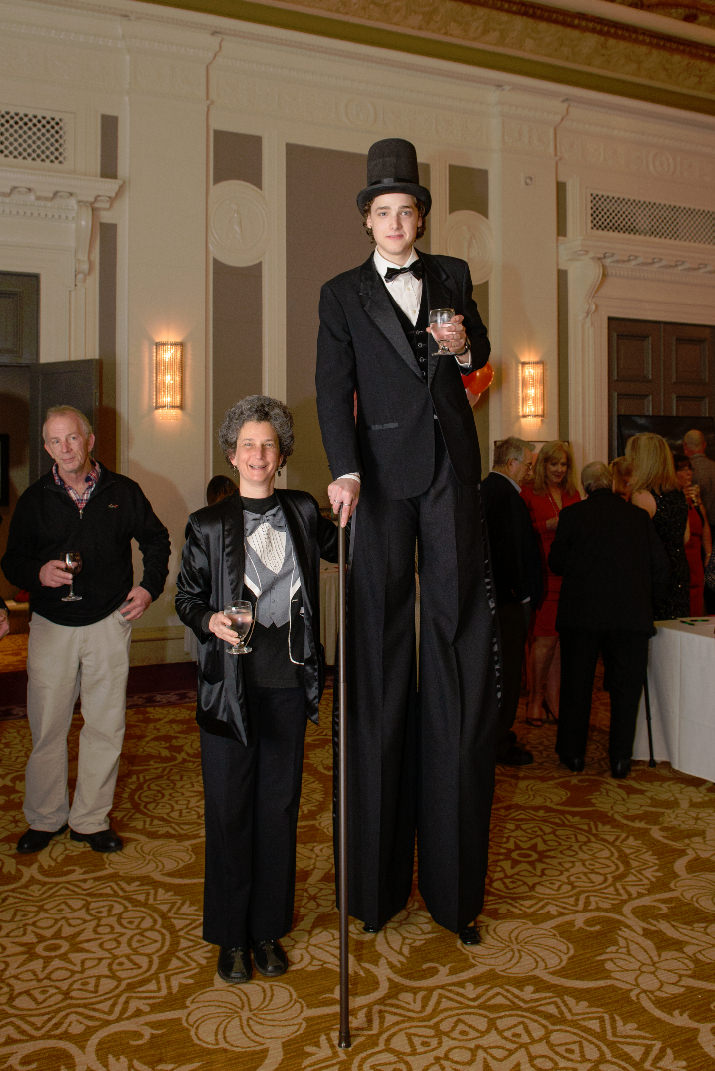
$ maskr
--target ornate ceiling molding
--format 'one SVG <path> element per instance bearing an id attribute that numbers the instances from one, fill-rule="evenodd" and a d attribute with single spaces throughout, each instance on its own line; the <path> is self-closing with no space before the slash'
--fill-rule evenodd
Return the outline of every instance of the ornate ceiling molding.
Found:
<path id="1" fill-rule="evenodd" d="M 227 38 L 245 36 L 247 24 L 265 28 L 267 33 L 283 30 L 411 55 L 452 62 L 483 70 L 550 82 L 715 116 L 715 32 L 706 16 L 710 0 L 570 0 L 404 0 L 392 5 L 383 0 L 153 0 L 33 0 L 20 10 L 56 7 L 74 16 L 78 27 L 85 21 L 90 36 L 98 25 L 90 16 L 109 16 L 169 31 L 188 28 Z M 13 23 L 23 19 L 13 2 Z M 10 7 L 10 0 L 0 0 L 0 7 Z M 101 70 L 91 76 L 101 80 Z"/>
<path id="2" fill-rule="evenodd" d="M 156 0 L 161 5 L 234 19 L 447 60 L 711 114 L 715 113 L 715 33 L 707 27 L 645 11 L 640 7 L 600 0 L 471 0 L 405 0 L 395 6 L 380 0 Z M 139 8 L 139 0 L 128 1 Z"/>

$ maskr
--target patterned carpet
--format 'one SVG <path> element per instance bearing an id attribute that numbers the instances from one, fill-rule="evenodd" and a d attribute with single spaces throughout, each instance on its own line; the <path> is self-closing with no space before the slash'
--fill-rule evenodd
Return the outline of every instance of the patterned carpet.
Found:
<path id="1" fill-rule="evenodd" d="M 626 782 L 608 776 L 604 728 L 593 730 L 584 775 L 571 775 L 554 760 L 554 727 L 518 730 L 538 758 L 532 767 L 498 770 L 488 891 L 480 946 L 468 950 L 432 923 L 418 896 L 376 937 L 351 922 L 351 1049 L 338 1049 L 338 942 L 333 890 L 330 808 L 331 756 L 327 694 L 320 728 L 309 726 L 299 848 L 299 886 L 294 930 L 285 942 L 292 969 L 280 979 L 230 987 L 215 976 L 215 950 L 201 941 L 202 805 L 197 736 L 190 702 L 149 703 L 131 707 L 113 821 L 126 840 L 124 852 L 104 857 L 61 836 L 38 856 L 18 857 L 13 846 L 24 825 L 20 808 L 29 729 L 22 718 L 0 722 L 3 763 L 0 785 L 0 938 L 5 957 L 0 986 L 0 1067 L 31 1071 L 270 1071 L 280 1069 L 399 1071 L 708 1071 L 715 1065 L 715 788 L 709 783 L 640 763 Z M 603 695 L 598 693 L 599 725 L 604 724 Z"/>

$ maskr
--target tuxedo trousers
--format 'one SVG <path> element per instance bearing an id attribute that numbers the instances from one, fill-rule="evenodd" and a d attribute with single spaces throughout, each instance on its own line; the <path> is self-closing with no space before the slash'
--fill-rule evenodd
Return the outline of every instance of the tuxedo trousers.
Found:
<path id="1" fill-rule="evenodd" d="M 303 688 L 258 688 L 248 693 L 249 711 L 255 734 L 250 744 L 201 729 L 201 756 L 205 806 L 205 868 L 203 936 L 206 941 L 225 947 L 247 947 L 251 941 L 282 937 L 292 927 L 296 872 L 296 836 L 301 792 L 306 718 Z"/>
<path id="2" fill-rule="evenodd" d="M 604 668 L 604 684 L 610 695 L 609 762 L 631 758 L 640 698 L 646 674 L 648 655 L 648 638 L 646 634 L 623 630 L 593 630 L 562 628 L 560 632 L 561 666 L 560 702 L 556 749 L 561 757 L 584 757 L 586 749 L 592 701 L 592 694 L 597 658 L 601 652 Z"/>
<path id="3" fill-rule="evenodd" d="M 497 713 L 495 662 L 498 658 L 495 610 L 478 485 L 464 486 L 456 480 L 435 422 L 436 462 L 432 486 L 415 498 L 394 501 L 373 493 L 366 474 L 355 516 L 348 591 L 348 757 L 348 855 L 349 913 L 372 926 L 381 926 L 405 906 L 412 888 L 416 835 L 419 889 L 434 920 L 455 933 L 475 919 L 483 905 L 494 778 Z M 417 664 L 415 631 L 416 562 L 419 576 L 419 669 Z"/>
<path id="4" fill-rule="evenodd" d="M 497 741 L 497 757 L 505 754 L 513 743 L 513 738 L 510 734 L 515 721 L 520 698 L 525 647 L 531 616 L 531 601 L 524 602 L 502 602 L 497 604 L 497 615 L 499 624 L 502 674 L 502 698 Z"/>

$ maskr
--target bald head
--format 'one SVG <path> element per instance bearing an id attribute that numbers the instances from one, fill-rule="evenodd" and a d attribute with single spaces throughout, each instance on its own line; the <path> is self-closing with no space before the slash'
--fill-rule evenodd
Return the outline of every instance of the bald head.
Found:
<path id="1" fill-rule="evenodd" d="M 683 439 L 683 449 L 687 456 L 692 456 L 696 454 L 701 454 L 705 452 L 706 441 L 703 433 L 697 429 L 692 429 L 687 432 Z"/>
<path id="2" fill-rule="evenodd" d="M 612 479 L 610 471 L 604 463 L 597 461 L 586 464 L 581 473 L 581 481 L 586 494 L 588 495 L 597 490 L 602 489 L 612 490 Z"/>

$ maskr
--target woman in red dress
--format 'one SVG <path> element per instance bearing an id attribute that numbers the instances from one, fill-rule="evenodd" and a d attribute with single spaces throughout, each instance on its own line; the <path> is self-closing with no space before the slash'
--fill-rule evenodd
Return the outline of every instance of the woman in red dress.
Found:
<path id="1" fill-rule="evenodd" d="M 674 459 L 678 485 L 685 495 L 688 505 L 688 524 L 690 536 L 685 545 L 685 552 L 690 572 L 689 611 L 692 616 L 701 616 L 704 612 L 704 562 L 708 561 L 712 550 L 712 536 L 710 526 L 701 502 L 699 485 L 693 483 L 693 469 L 690 459 L 684 454 L 675 454 Z"/>
<path id="2" fill-rule="evenodd" d="M 574 461 L 569 443 L 561 441 L 552 441 L 544 444 L 536 460 L 533 483 L 522 487 L 522 495 L 529 509 L 532 521 L 540 541 L 545 589 L 545 595 L 534 616 L 529 654 L 529 694 L 526 718 L 527 725 L 542 726 L 546 719 L 556 720 L 558 708 L 558 635 L 556 629 L 556 617 L 561 580 L 548 567 L 548 556 L 555 534 L 561 508 L 581 500 L 574 479 Z M 547 681 L 555 685 L 548 687 L 549 697 L 545 696 Z"/>

